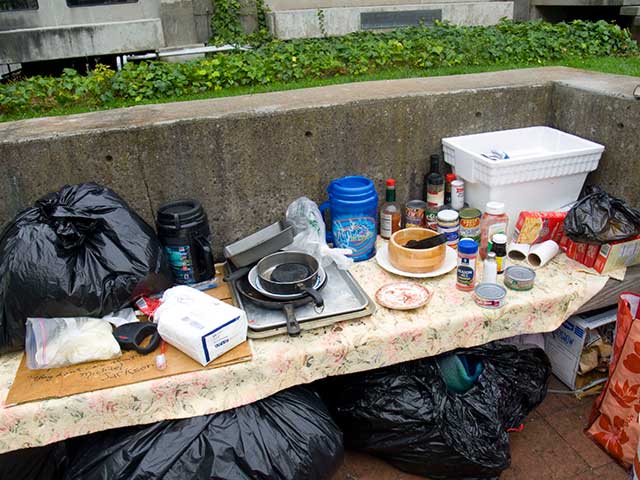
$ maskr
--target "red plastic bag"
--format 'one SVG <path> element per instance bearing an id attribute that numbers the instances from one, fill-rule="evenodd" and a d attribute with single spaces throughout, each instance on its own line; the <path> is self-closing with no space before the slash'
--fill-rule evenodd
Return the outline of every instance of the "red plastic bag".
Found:
<path id="1" fill-rule="evenodd" d="M 640 295 L 626 291 L 619 296 L 616 335 L 610 365 L 609 378 L 601 394 L 595 402 L 590 421 L 590 425 L 586 432 L 593 440 L 611 456 L 625 467 L 630 468 L 636 456 L 640 434 L 640 424 L 637 419 L 640 412 L 640 320 Z"/>

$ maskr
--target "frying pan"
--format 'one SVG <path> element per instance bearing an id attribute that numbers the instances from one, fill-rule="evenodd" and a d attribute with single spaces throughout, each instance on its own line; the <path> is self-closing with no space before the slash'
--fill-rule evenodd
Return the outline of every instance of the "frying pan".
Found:
<path id="1" fill-rule="evenodd" d="M 239 293 L 260 307 L 272 310 L 281 310 L 285 313 L 287 332 L 290 336 L 298 336 L 300 333 L 300 327 L 295 315 L 295 309 L 315 301 L 312 296 L 307 296 L 294 300 L 285 302 L 271 299 L 265 297 L 254 289 L 250 284 L 247 277 L 245 277 L 235 281 L 235 286 Z"/>
<path id="2" fill-rule="evenodd" d="M 323 305 L 323 300 L 321 295 L 314 287 L 318 278 L 320 267 L 318 260 L 313 256 L 303 252 L 285 251 L 269 255 L 260 260 L 256 267 L 261 287 L 269 293 L 278 294 L 290 294 L 305 293 L 312 297 L 318 306 Z"/>
<path id="3" fill-rule="evenodd" d="M 294 300 L 308 295 L 305 291 L 292 294 L 279 294 L 268 292 L 262 285 L 257 270 L 257 266 L 254 266 L 248 274 L 247 277 L 250 284 L 253 288 L 266 297 L 277 300 Z M 318 275 L 313 287 L 316 290 L 320 290 L 324 285 L 327 279 L 327 275 L 324 269 L 320 267 Z"/>

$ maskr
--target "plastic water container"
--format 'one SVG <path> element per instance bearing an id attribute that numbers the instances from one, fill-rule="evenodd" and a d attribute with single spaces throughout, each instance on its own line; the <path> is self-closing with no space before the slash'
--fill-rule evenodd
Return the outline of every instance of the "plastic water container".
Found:
<path id="1" fill-rule="evenodd" d="M 451 165 L 455 173 L 465 181 L 465 199 L 468 204 L 483 211 L 488 201 L 500 201 L 505 203 L 510 222 L 508 234 L 512 232 L 520 211 L 526 210 L 543 211 L 557 210 L 577 200 L 588 173 L 596 169 L 604 150 L 604 146 L 549 127 L 538 126 L 525 128 L 446 138 L 442 140 L 445 161 Z M 481 155 L 488 154 L 493 150 L 506 153 L 510 158 L 494 160 Z"/>
<path id="2" fill-rule="evenodd" d="M 332 181 L 326 190 L 330 198 L 319 207 L 322 213 L 329 208 L 331 220 L 331 227 L 327 229 L 327 241 L 332 242 L 336 248 L 350 248 L 353 252 L 351 256 L 355 261 L 367 260 L 375 255 L 375 243 L 377 234 L 378 202 L 378 196 L 374 184 L 370 179 L 360 176 L 346 176 Z"/>

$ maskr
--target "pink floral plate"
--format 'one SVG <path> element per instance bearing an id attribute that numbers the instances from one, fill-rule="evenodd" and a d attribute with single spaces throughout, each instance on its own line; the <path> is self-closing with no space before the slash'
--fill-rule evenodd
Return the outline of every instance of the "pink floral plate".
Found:
<path id="1" fill-rule="evenodd" d="M 396 310 L 409 310 L 418 308 L 427 304 L 431 300 L 432 292 L 422 285 L 413 282 L 403 281 L 386 284 L 379 288 L 375 295 L 376 302 L 385 307 Z"/>

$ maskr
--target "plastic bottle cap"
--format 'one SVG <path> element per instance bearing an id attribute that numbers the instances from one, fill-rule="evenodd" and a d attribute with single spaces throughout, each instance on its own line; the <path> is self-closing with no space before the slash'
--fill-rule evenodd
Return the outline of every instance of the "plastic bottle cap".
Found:
<path id="1" fill-rule="evenodd" d="M 507 242 L 507 236 L 504 234 L 499 233 L 492 236 L 492 243 L 499 244 L 506 244 Z"/>
<path id="2" fill-rule="evenodd" d="M 389 187 L 394 187 L 396 183 L 395 179 L 391 178 L 390 178 L 386 180 L 386 186 Z"/>
<path id="3" fill-rule="evenodd" d="M 458 218 L 458 214 L 459 213 L 454 210 L 446 209 L 448 210 L 442 210 L 437 214 L 437 218 L 442 221 L 445 222 L 454 222 L 459 219 Z"/>
<path id="4" fill-rule="evenodd" d="M 452 173 L 447 173 L 445 177 L 446 181 L 450 183 L 451 182 L 457 179 L 456 174 Z"/>
<path id="5" fill-rule="evenodd" d="M 465 254 L 473 254 L 477 252 L 478 248 L 478 243 L 474 240 L 466 238 L 459 241 L 458 248 L 459 252 Z"/>
<path id="6" fill-rule="evenodd" d="M 488 252 L 487 257 L 487 258 L 491 258 L 495 259 L 496 257 L 496 256 L 495 252 Z"/>
<path id="7" fill-rule="evenodd" d="M 503 202 L 491 201 L 486 203 L 486 213 L 493 215 L 499 215 L 504 214 L 505 210 L 505 205 Z"/>

